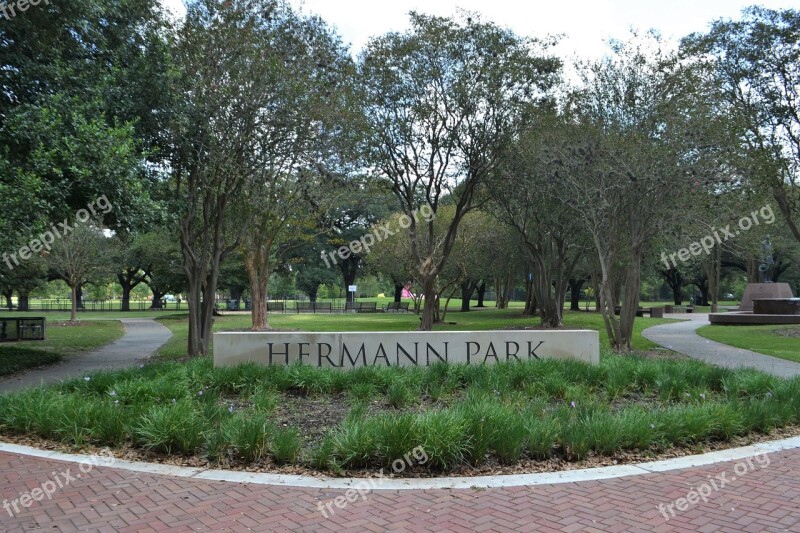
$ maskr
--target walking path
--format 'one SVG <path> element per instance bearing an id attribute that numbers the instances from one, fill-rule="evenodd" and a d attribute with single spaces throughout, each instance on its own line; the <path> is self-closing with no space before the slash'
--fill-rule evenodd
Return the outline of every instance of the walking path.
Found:
<path id="1" fill-rule="evenodd" d="M 790 361 L 719 343 L 697 335 L 696 330 L 709 323 L 707 314 L 691 314 L 678 314 L 673 316 L 686 320 L 678 322 L 651 327 L 642 332 L 642 336 L 664 347 L 710 364 L 728 368 L 751 367 L 781 377 L 788 378 L 800 376 L 800 363 Z"/>
<path id="2" fill-rule="evenodd" d="M 125 329 L 124 335 L 118 340 L 95 351 L 67 357 L 64 362 L 56 365 L 13 376 L 0 381 L 0 394 L 11 392 L 43 383 L 54 383 L 72 377 L 79 377 L 85 373 L 103 370 L 117 370 L 134 366 L 148 358 L 172 336 L 171 331 L 151 318 L 133 318 L 131 319 L 121 319 Z"/>

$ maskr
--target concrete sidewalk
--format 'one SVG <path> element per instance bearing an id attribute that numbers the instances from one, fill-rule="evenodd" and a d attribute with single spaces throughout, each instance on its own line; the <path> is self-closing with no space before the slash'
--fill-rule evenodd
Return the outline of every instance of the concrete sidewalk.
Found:
<path id="1" fill-rule="evenodd" d="M 730 346 L 706 339 L 697 335 L 696 330 L 705 325 L 709 325 L 708 314 L 675 314 L 669 317 L 685 319 L 679 322 L 651 327 L 642 332 L 642 336 L 664 347 L 716 366 L 731 368 L 749 367 L 781 377 L 790 378 L 800 375 L 800 363 L 793 362 Z"/>
<path id="2" fill-rule="evenodd" d="M 69 378 L 79 377 L 88 372 L 123 369 L 139 364 L 148 358 L 172 336 L 171 331 L 153 319 L 145 318 L 120 319 L 125 329 L 125 333 L 120 339 L 97 350 L 79 355 L 69 356 L 60 364 L 6 378 L 0 381 L 0 393 L 8 393 L 28 387 L 59 382 Z"/>

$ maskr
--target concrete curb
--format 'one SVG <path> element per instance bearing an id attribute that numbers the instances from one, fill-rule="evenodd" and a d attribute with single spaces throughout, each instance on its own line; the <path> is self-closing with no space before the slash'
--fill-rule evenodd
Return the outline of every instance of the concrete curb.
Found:
<path id="1" fill-rule="evenodd" d="M 786 439 L 759 443 L 749 446 L 653 462 L 546 473 L 488 476 L 411 479 L 372 476 L 374 490 L 412 490 L 516 487 L 591 481 L 665 472 L 738 460 L 760 454 L 772 453 L 784 450 L 800 448 L 800 436 Z M 109 468 L 129 471 L 201 480 L 306 488 L 333 489 L 348 489 L 364 483 L 371 478 L 351 478 L 317 477 L 182 467 L 116 459 Z M 0 452 L 59 461 L 77 463 L 88 460 L 89 456 L 36 449 L 32 447 L 0 442 Z"/>

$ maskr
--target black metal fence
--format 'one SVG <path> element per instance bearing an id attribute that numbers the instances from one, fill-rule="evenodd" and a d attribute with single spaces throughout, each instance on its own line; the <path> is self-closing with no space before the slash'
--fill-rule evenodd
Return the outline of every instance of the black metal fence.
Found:
<path id="1" fill-rule="evenodd" d="M 344 299 L 335 299 L 331 300 L 312 302 L 308 300 L 267 301 L 267 311 L 272 314 L 278 313 L 289 314 L 312 313 L 372 313 L 385 311 L 389 304 L 383 305 L 373 302 L 349 302 Z M 244 300 L 218 300 L 217 309 L 222 312 L 229 311 L 251 311 L 251 302 L 248 298 Z M 408 307 L 404 307 L 402 311 L 407 311 Z M 389 311 L 396 311 L 395 307 Z"/>
<path id="2" fill-rule="evenodd" d="M 27 311 L 50 312 L 71 312 L 71 299 L 31 299 L 28 303 Z M 77 308 L 77 312 L 103 312 L 122 311 L 122 304 L 120 300 L 84 300 Z M 140 311 L 155 310 L 174 311 L 187 310 L 188 308 L 185 301 L 161 301 L 162 305 L 161 309 L 153 308 L 151 300 L 137 300 L 129 302 L 129 311 Z M 18 307 L 14 306 L 10 311 L 19 311 Z M 4 307 L 1 310 L 9 311 L 8 307 Z"/>
<path id="3" fill-rule="evenodd" d="M 369 313 L 399 310 L 389 304 L 382 304 L 374 302 L 349 302 L 345 299 L 336 299 L 312 302 L 306 299 L 274 300 L 267 302 L 267 309 L 269 313 L 297 314 L 302 313 Z M 71 301 L 67 299 L 31 299 L 28 304 L 27 311 L 44 312 L 71 312 Z M 177 301 L 161 301 L 161 308 L 153 308 L 151 300 L 136 300 L 129 303 L 129 311 L 188 311 L 188 305 L 185 300 Z M 88 312 L 122 312 L 122 305 L 120 300 L 84 300 L 77 309 L 79 313 Z M 251 311 L 251 299 L 217 299 L 216 307 L 220 312 L 231 311 Z M 0 308 L 0 312 L 5 311 L 20 311 L 15 305 L 11 310 L 6 307 Z"/>

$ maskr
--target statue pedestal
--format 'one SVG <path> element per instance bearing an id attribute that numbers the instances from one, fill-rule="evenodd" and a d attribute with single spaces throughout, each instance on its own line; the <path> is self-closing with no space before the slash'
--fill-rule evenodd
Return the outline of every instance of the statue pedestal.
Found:
<path id="1" fill-rule="evenodd" d="M 746 287 L 741 303 L 739 307 L 739 311 L 753 311 L 753 300 L 768 299 L 790 299 L 794 297 L 789 283 L 749 283 Z"/>

